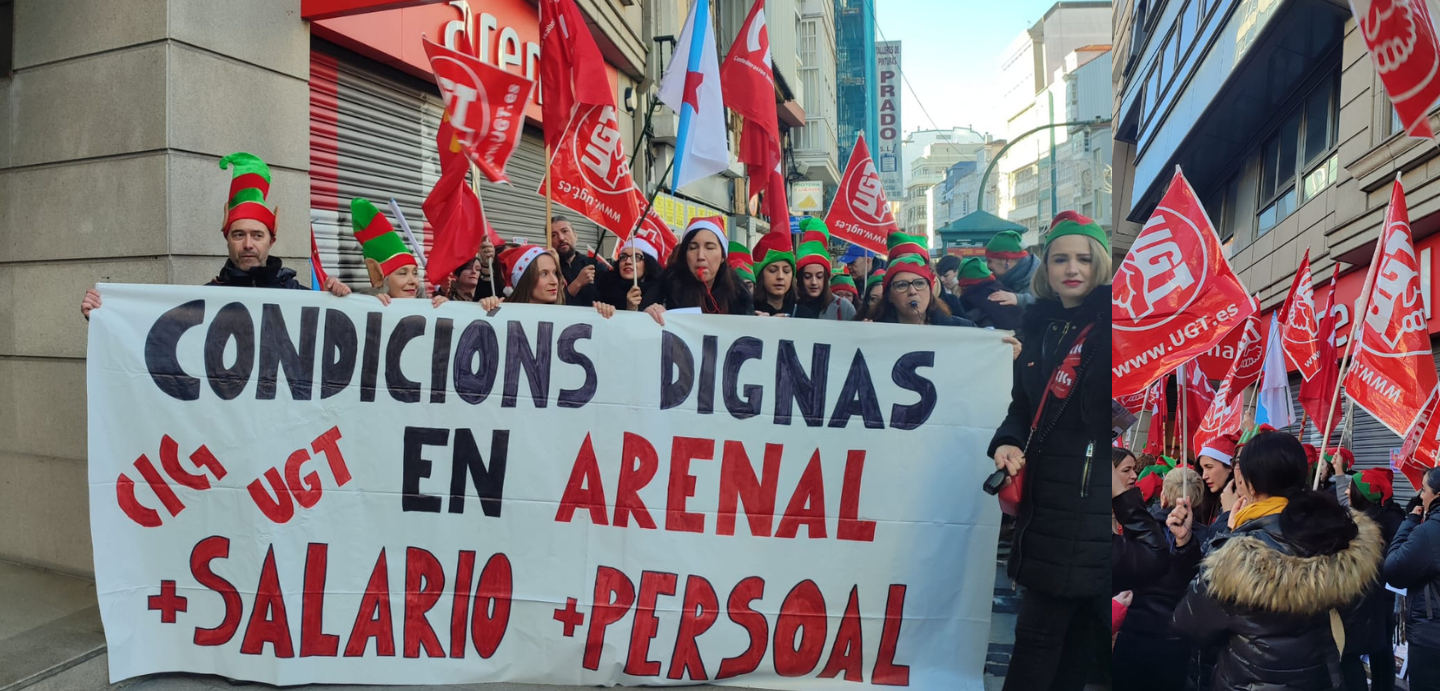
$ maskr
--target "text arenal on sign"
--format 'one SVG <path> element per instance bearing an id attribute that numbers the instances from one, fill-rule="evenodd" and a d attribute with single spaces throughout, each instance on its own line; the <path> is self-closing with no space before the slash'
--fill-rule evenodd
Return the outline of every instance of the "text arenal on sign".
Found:
<path id="1" fill-rule="evenodd" d="M 987 469 L 983 450 L 1003 414 L 1003 401 L 967 400 L 960 380 L 1002 391 L 1009 383 L 1009 350 L 993 332 L 787 323 L 675 314 L 662 328 L 643 314 L 602 320 L 589 311 L 517 304 L 488 315 L 471 306 L 400 300 L 384 308 L 371 300 L 286 291 L 101 286 L 106 306 L 92 314 L 90 361 L 90 478 L 96 570 L 113 680 L 159 671 L 192 671 L 280 684 L 512 681 L 565 684 L 719 683 L 772 688 L 874 687 L 981 688 L 998 514 L 978 491 Z"/>

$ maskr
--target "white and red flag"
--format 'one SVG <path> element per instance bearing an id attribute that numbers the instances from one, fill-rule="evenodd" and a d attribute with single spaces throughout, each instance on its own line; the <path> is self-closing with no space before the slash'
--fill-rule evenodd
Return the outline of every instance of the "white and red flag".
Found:
<path id="1" fill-rule="evenodd" d="M 825 218 L 825 222 L 833 236 L 882 255 L 886 253 L 888 235 L 899 230 L 862 133 L 858 136 L 834 200 Z M 1148 381 L 1122 393 L 1131 393 L 1144 388 Z"/>
<path id="2" fill-rule="evenodd" d="M 1170 186 L 1117 271 L 1112 294 L 1112 395 L 1126 395 L 1145 388 L 1161 375 L 1213 348 L 1233 329 L 1254 313 L 1257 307 L 1225 257 L 1218 238 L 1195 193 L 1177 167 Z"/>
<path id="3" fill-rule="evenodd" d="M 1263 350 L 1258 317 L 1252 315 L 1244 322 L 1242 340 L 1237 357 L 1217 390 L 1210 405 L 1191 440 L 1191 449 L 1197 454 L 1214 438 L 1241 430 L 1244 405 L 1244 389 L 1258 377 L 1263 366 Z"/>
<path id="4" fill-rule="evenodd" d="M 1430 346 L 1421 288 L 1419 259 L 1415 250 L 1403 188 L 1397 178 L 1394 186 L 1374 266 L 1370 270 L 1374 277 L 1362 320 L 1356 326 L 1359 333 L 1352 362 L 1343 380 L 1346 393 L 1353 401 L 1397 434 L 1405 434 L 1422 410 L 1431 391 L 1436 385 L 1436 371 Z"/>
<path id="5" fill-rule="evenodd" d="M 769 217 L 771 224 L 788 223 L 789 211 L 786 197 L 784 176 L 781 170 L 781 149 L 770 45 L 764 10 L 764 0 L 756 0 L 720 68 L 720 80 L 726 106 L 745 118 L 737 157 L 739 161 L 746 164 L 749 181 L 749 197 L 764 192 L 763 214 Z"/>
<path id="6" fill-rule="evenodd" d="M 1307 249 L 1293 281 L 1282 319 L 1282 345 L 1287 361 L 1299 371 L 1305 381 L 1310 381 L 1320 370 L 1320 351 L 1319 328 L 1314 301 L 1313 281 Z"/>
<path id="7" fill-rule="evenodd" d="M 1406 132 L 1412 137 L 1435 139 L 1428 121 L 1428 113 L 1440 98 L 1440 46 L 1426 0 L 1351 0 L 1352 9 L 1361 35 L 1371 55 L 1377 72 Z"/>
<path id="8" fill-rule="evenodd" d="M 480 61 L 473 57 L 422 39 L 438 86 L 444 99 L 447 114 L 465 154 L 491 182 L 510 182 L 503 171 L 518 145 L 524 122 L 524 111 L 535 86 L 533 81 Z"/>

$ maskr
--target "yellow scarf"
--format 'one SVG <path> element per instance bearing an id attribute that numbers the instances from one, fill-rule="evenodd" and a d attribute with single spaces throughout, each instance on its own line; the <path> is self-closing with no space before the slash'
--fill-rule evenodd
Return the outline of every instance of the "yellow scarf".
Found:
<path id="1" fill-rule="evenodd" d="M 1236 523 L 1237 527 L 1251 520 L 1280 513 L 1288 504 L 1288 500 L 1283 497 L 1271 497 L 1252 504 L 1248 504 L 1242 508 L 1236 516 Z"/>

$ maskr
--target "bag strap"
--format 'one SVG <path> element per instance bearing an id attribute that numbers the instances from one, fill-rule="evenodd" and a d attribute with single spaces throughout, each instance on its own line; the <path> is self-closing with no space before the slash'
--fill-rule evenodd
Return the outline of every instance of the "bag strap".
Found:
<path id="1" fill-rule="evenodd" d="M 1045 390 L 1033 421 L 1030 433 L 1021 454 L 1028 454 L 1031 445 L 1036 442 L 1038 425 L 1042 421 L 1044 410 L 1049 400 L 1051 380 L 1055 377 L 1053 370 L 1045 383 Z M 1060 404 L 1048 421 L 1043 431 L 1038 436 L 1039 442 L 1043 443 L 1074 396 L 1075 391 L 1073 389 L 1071 394 L 1060 400 Z M 1084 376 L 1097 350 L 1093 348 L 1084 353 L 1075 371 L 1075 382 L 1074 389 L 1078 390 L 1079 383 Z M 1079 333 L 1071 347 L 1077 343 L 1082 345 L 1094 324 L 1093 321 Z M 1063 368 L 1064 358 L 1055 370 Z"/>

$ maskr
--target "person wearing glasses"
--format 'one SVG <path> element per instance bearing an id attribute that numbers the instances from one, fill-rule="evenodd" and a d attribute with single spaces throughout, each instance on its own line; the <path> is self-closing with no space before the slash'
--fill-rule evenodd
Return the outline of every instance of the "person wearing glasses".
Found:
<path id="1" fill-rule="evenodd" d="M 883 277 L 881 298 L 870 306 L 871 312 L 870 320 L 876 322 L 924 325 L 961 326 L 976 327 L 975 322 L 952 315 L 935 294 L 935 278 L 924 237 L 895 232 L 887 240 L 889 265 Z"/>
<path id="2" fill-rule="evenodd" d="M 998 468 L 1021 485 L 1008 575 L 1022 587 L 1012 658 L 1003 689 L 1010 691 L 1083 687 L 1094 663 L 1109 667 L 1112 529 L 1109 484 L 1102 462 L 1110 442 L 1110 298 L 1111 256 L 1106 232 L 1094 221 L 1068 210 L 1056 216 L 1045 238 L 1042 270 L 1036 271 L 1032 287 L 1037 300 L 1025 313 L 1019 333 L 1023 348 L 1016 361 L 1011 403 L 987 450 Z"/>
<path id="3" fill-rule="evenodd" d="M 615 263 L 616 270 L 604 273 L 596 281 L 599 300 L 614 307 L 617 311 L 639 311 L 644 293 L 661 273 L 658 249 L 647 240 L 633 236 L 622 245 Z"/>

